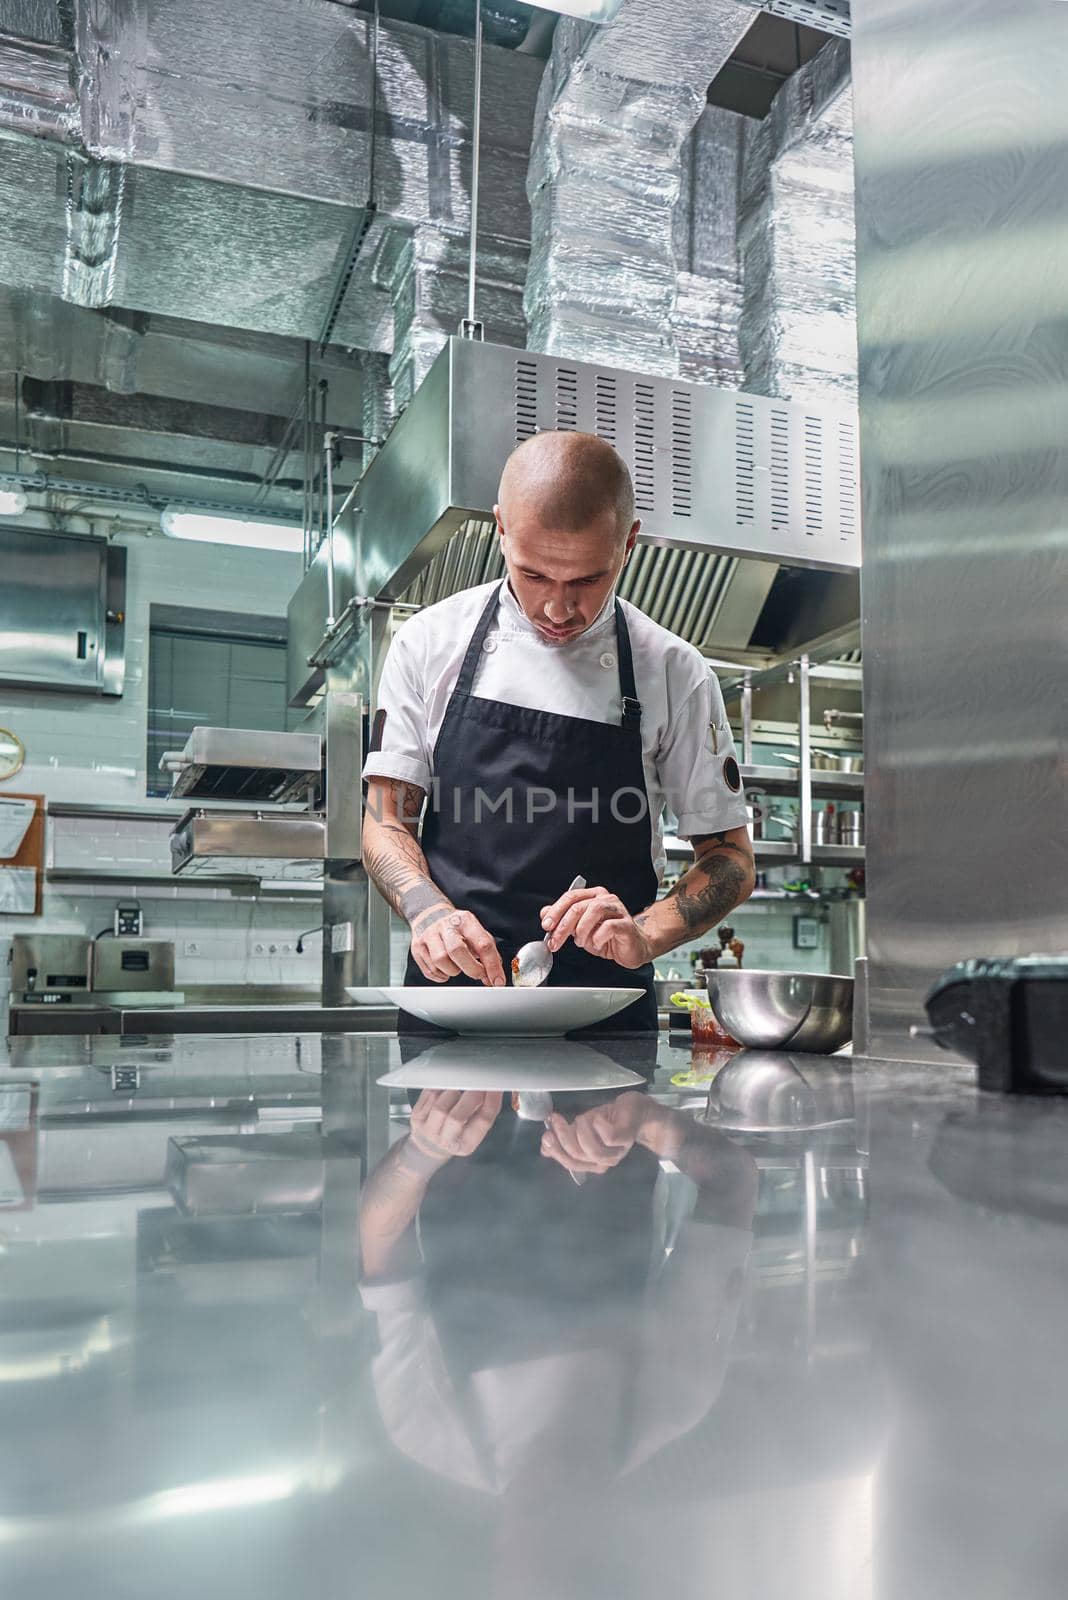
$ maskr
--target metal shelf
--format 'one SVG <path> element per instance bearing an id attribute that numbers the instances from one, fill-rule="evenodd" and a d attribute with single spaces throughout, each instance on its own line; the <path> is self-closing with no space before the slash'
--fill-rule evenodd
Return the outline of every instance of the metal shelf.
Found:
<path id="1" fill-rule="evenodd" d="M 743 779 L 755 789 L 766 792 L 796 796 L 799 790 L 799 772 L 797 768 L 771 766 L 749 765 L 741 767 Z M 841 772 L 814 770 L 811 775 L 813 796 L 825 797 L 863 798 L 864 776 L 863 772 Z"/>
<path id="2" fill-rule="evenodd" d="M 863 865 L 866 859 L 865 846 L 832 845 L 826 846 L 814 845 L 812 851 L 812 865 L 839 866 L 845 867 Z"/>
<path id="3" fill-rule="evenodd" d="M 256 886 L 260 880 L 249 875 L 232 875 L 195 879 L 150 871 L 109 871 L 92 868 L 76 868 L 52 867 L 45 870 L 46 881 L 80 884 L 135 884 L 155 887 L 194 888 L 238 886 Z"/>
<path id="4" fill-rule="evenodd" d="M 865 860 L 865 846 L 831 845 L 815 845 L 812 850 L 812 860 L 810 864 L 814 866 L 848 866 L 863 865 Z M 753 847 L 756 863 L 800 864 L 798 846 L 792 841 L 778 841 L 756 840 Z M 674 860 L 692 859 L 692 848 L 681 841 L 667 840 L 665 844 L 667 858 Z"/>

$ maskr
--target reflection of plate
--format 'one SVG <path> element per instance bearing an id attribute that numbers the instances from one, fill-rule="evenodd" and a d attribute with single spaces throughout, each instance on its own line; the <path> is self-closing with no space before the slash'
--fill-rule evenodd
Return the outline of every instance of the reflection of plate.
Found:
<path id="1" fill-rule="evenodd" d="M 544 1045 L 522 1040 L 454 1040 L 434 1044 L 408 1063 L 377 1079 L 381 1085 L 410 1089 L 445 1089 L 517 1092 L 559 1092 L 624 1088 L 645 1082 L 639 1075 L 618 1065 L 592 1047 L 573 1041 L 558 1042 L 548 1052 Z"/>
<path id="2" fill-rule="evenodd" d="M 646 992 L 640 988 L 560 987 L 520 988 L 514 987 L 490 988 L 444 985 L 423 987 L 388 987 L 381 990 L 388 1000 L 422 1020 L 458 1033 L 503 1036 L 552 1036 L 605 1020 L 626 1007 Z"/>

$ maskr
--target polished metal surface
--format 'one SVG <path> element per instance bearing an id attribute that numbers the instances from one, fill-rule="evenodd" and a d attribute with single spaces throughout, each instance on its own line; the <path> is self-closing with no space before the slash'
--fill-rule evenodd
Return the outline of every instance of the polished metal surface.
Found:
<path id="1" fill-rule="evenodd" d="M 251 803 L 279 803 L 303 799 L 311 788 L 318 784 L 323 763 L 323 742 L 321 736 L 313 733 L 195 726 L 178 758 L 170 798 L 205 799 Z"/>
<path id="2" fill-rule="evenodd" d="M 724 967 L 707 973 L 708 997 L 716 1018 L 733 1038 L 749 1048 L 823 1053 L 834 1052 L 849 1042 L 852 1029 L 853 978 L 813 973 L 768 972 Z"/>
<path id="3" fill-rule="evenodd" d="M 121 1035 L 132 1038 L 163 1035 L 260 1035 L 284 1032 L 323 1033 L 387 1032 L 396 1029 L 397 1012 L 394 1006 L 321 1005 L 313 1001 L 282 1003 L 187 1003 L 162 1005 L 142 1004 L 140 995 L 136 1006 L 127 1005 L 119 998 L 80 1002 L 75 996 L 71 1004 L 48 1006 L 12 1003 L 8 1015 L 8 1033 L 13 1037 Z"/>
<path id="4" fill-rule="evenodd" d="M 450 340 L 365 477 L 338 531 L 353 544 L 355 593 L 398 597 L 465 522 L 490 519 L 503 463 L 516 444 L 543 428 L 569 427 L 598 432 L 618 449 L 632 470 L 644 539 L 655 544 L 847 572 L 860 565 L 859 529 L 852 507 L 857 468 L 854 417 L 848 407 L 805 406 L 456 338 Z"/>
<path id="5" fill-rule="evenodd" d="M 174 989 L 175 967 L 175 942 L 166 940 L 104 936 L 95 940 L 92 947 L 91 988 L 94 993 L 104 991 L 127 992 L 139 990 L 160 992 Z"/>
<path id="6" fill-rule="evenodd" d="M 14 934 L 11 941 L 10 960 L 10 989 L 12 996 L 50 1010 L 54 1005 L 71 1003 L 88 990 L 91 980 L 91 940 L 83 934 Z M 43 999 L 47 995 L 53 996 L 51 1003 Z"/>
<path id="7" fill-rule="evenodd" d="M 326 843 L 326 828 L 323 816 L 306 812 L 264 814 L 227 811 L 206 812 L 197 810 L 184 814 L 169 838 L 174 873 L 186 877 L 232 876 L 239 873 L 270 880 L 311 879 L 322 877 Z"/>
<path id="8" fill-rule="evenodd" d="M 732 1057 L 717 1074 L 710 1088 L 705 1115 L 708 1121 L 724 1129 L 788 1132 L 813 1129 L 851 1121 L 854 1115 L 851 1064 L 850 1059 L 743 1049 Z"/>
<path id="9" fill-rule="evenodd" d="M 9 1466 L 0 1489 L 0 1567 L 10 1600 L 226 1597 L 231 1600 L 451 1597 L 461 1600 L 643 1600 L 651 1594 L 811 1600 L 1060 1600 L 1064 1588 L 1063 1485 L 1068 1474 L 1063 1329 L 1068 1312 L 1068 1106 L 979 1098 L 970 1073 L 864 1062 L 764 1061 L 762 1071 L 834 1076 L 842 1119 L 824 1128 L 729 1132 L 706 1121 L 705 1095 L 671 1086 L 691 1053 L 662 1042 L 645 1062 L 620 1052 L 651 1084 L 617 1096 L 553 1094 L 554 1109 L 590 1142 L 608 1103 L 619 1134 L 613 1165 L 578 1187 L 542 1148 L 543 1129 L 493 1105 L 458 1155 L 418 1156 L 410 1136 L 415 1094 L 376 1082 L 402 1060 L 396 1038 L 17 1041 L 0 1059 L 4 1199 L 0 1411 Z M 423 1133 L 446 1106 L 441 1095 L 419 1102 Z M 545 1052 L 566 1073 L 566 1045 Z"/>
<path id="10" fill-rule="evenodd" d="M 871 1049 L 898 1055 L 937 1056 L 931 1041 L 909 1038 L 909 1026 L 923 1022 L 923 998 L 935 977 L 962 959 L 1063 951 L 1068 921 L 1068 815 L 1064 785 L 1068 740 L 1063 641 L 1068 569 L 1064 510 L 1068 476 L 1068 341 L 1065 337 L 1065 210 L 1068 199 L 1062 112 L 1068 69 L 1068 6 L 1041 0 L 943 0 L 871 0 L 853 7 L 864 546 L 863 599 Z"/>
<path id="11" fill-rule="evenodd" d="M 24 529 L 4 524 L 0 529 L 0 682 L 16 687 L 121 696 L 125 677 L 125 548 L 101 538 Z"/>

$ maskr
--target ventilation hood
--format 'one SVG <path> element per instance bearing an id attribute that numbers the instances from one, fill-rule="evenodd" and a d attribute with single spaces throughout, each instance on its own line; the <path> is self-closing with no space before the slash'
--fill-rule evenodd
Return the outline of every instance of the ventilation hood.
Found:
<path id="1" fill-rule="evenodd" d="M 631 469 L 643 532 L 619 591 L 656 619 L 703 648 L 744 647 L 780 566 L 856 576 L 860 561 L 857 416 L 848 405 L 795 403 L 452 337 L 336 520 L 334 542 L 334 614 L 342 623 L 369 600 L 385 599 L 425 605 L 502 571 L 491 517 L 501 470 L 512 448 L 541 430 L 572 429 L 594 432 L 616 447 Z M 325 630 L 330 552 L 322 546 L 289 608 L 291 703 L 305 703 L 323 681 L 314 664 Z"/>

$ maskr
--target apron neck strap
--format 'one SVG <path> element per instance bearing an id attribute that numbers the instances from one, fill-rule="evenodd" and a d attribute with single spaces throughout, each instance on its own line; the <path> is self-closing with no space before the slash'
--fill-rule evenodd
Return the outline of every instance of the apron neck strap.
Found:
<path id="1" fill-rule="evenodd" d="M 456 683 L 456 692 L 466 695 L 471 695 L 484 641 L 496 616 L 501 596 L 504 579 L 493 590 L 470 640 Z"/>
<path id="2" fill-rule="evenodd" d="M 628 729 L 640 727 L 641 715 L 641 705 L 637 696 L 630 637 L 621 602 L 617 596 L 615 603 L 615 614 L 620 685 L 623 709 L 622 726 Z"/>

